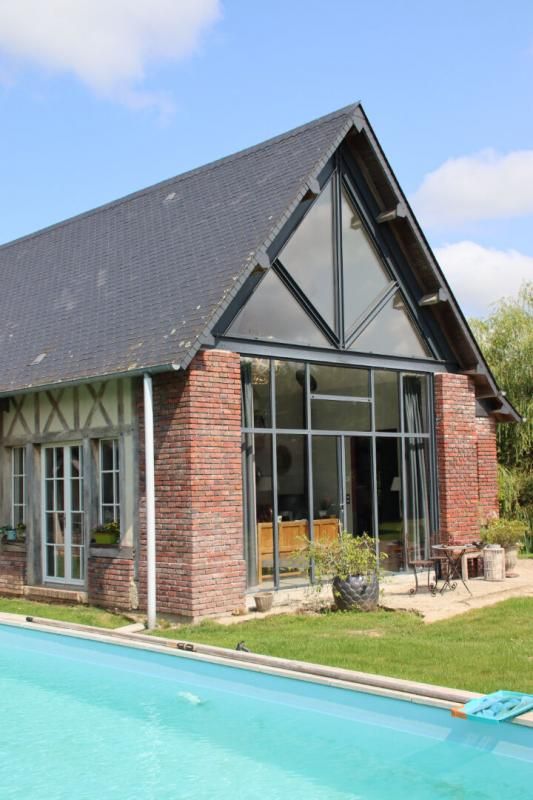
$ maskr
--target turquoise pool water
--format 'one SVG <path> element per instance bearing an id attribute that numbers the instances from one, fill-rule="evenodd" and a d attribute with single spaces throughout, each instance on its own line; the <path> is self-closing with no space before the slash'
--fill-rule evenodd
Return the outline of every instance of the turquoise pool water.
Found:
<path id="1" fill-rule="evenodd" d="M 0 800 L 228 800 L 440 800 L 530 800 L 533 796 L 533 730 L 507 724 L 493 726 L 452 719 L 448 712 L 399 701 L 182 658 L 0 624 Z"/>

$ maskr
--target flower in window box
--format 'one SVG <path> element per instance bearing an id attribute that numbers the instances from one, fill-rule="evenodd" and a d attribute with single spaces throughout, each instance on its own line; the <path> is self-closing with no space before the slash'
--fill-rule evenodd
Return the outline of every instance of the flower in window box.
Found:
<path id="1" fill-rule="evenodd" d="M 118 545 L 120 538 L 120 523 L 117 521 L 110 521 L 99 526 L 92 531 L 91 542 L 92 544 L 101 545 Z"/>

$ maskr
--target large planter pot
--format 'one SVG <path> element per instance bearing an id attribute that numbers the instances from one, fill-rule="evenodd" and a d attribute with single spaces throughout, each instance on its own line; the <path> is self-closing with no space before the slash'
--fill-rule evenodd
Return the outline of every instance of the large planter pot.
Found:
<path id="1" fill-rule="evenodd" d="M 517 564 L 518 554 L 518 548 L 514 547 L 510 548 L 506 547 L 505 550 L 505 571 L 507 576 L 515 570 Z M 509 576 L 514 577 L 512 575 Z"/>
<path id="2" fill-rule="evenodd" d="M 376 573 L 371 576 L 362 576 L 364 575 L 350 576 L 346 581 L 336 576 L 333 580 L 333 593 L 336 606 L 340 610 L 344 610 L 357 609 L 365 611 L 375 610 L 377 606 L 379 598 L 379 581 Z"/>

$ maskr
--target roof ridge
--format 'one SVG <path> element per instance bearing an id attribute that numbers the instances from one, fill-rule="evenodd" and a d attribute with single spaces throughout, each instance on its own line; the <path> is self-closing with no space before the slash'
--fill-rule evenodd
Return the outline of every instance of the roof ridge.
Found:
<path id="1" fill-rule="evenodd" d="M 208 172 L 232 161 L 251 155 L 285 140 L 298 135 L 310 127 L 320 125 L 342 116 L 349 116 L 360 106 L 360 102 L 356 102 L 322 116 L 256 144 L 236 152 L 199 166 L 130 193 L 121 197 L 39 229 L 28 234 L 23 235 L 0 245 L 0 252 L 24 241 L 29 241 L 43 234 L 66 226 L 74 222 L 127 203 L 139 198 L 146 194 L 172 184 L 178 181 L 186 180 L 195 176 L 201 172 Z"/>

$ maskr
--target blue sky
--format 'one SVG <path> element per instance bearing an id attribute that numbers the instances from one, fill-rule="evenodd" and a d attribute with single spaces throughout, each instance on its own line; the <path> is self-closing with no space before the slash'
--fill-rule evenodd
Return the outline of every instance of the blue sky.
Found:
<path id="1" fill-rule="evenodd" d="M 532 0 L 465 0 L 442 3 L 414 0 L 370 2 L 339 0 L 272 0 L 268 3 L 245 0 L 20 0 L 0 8 L 0 106 L 1 110 L 0 187 L 0 241 L 7 241 L 165 178 L 257 142 L 354 101 L 361 100 L 390 161 L 467 313 L 485 314 L 491 302 L 516 290 L 522 280 L 533 277 L 533 5 Z"/>

